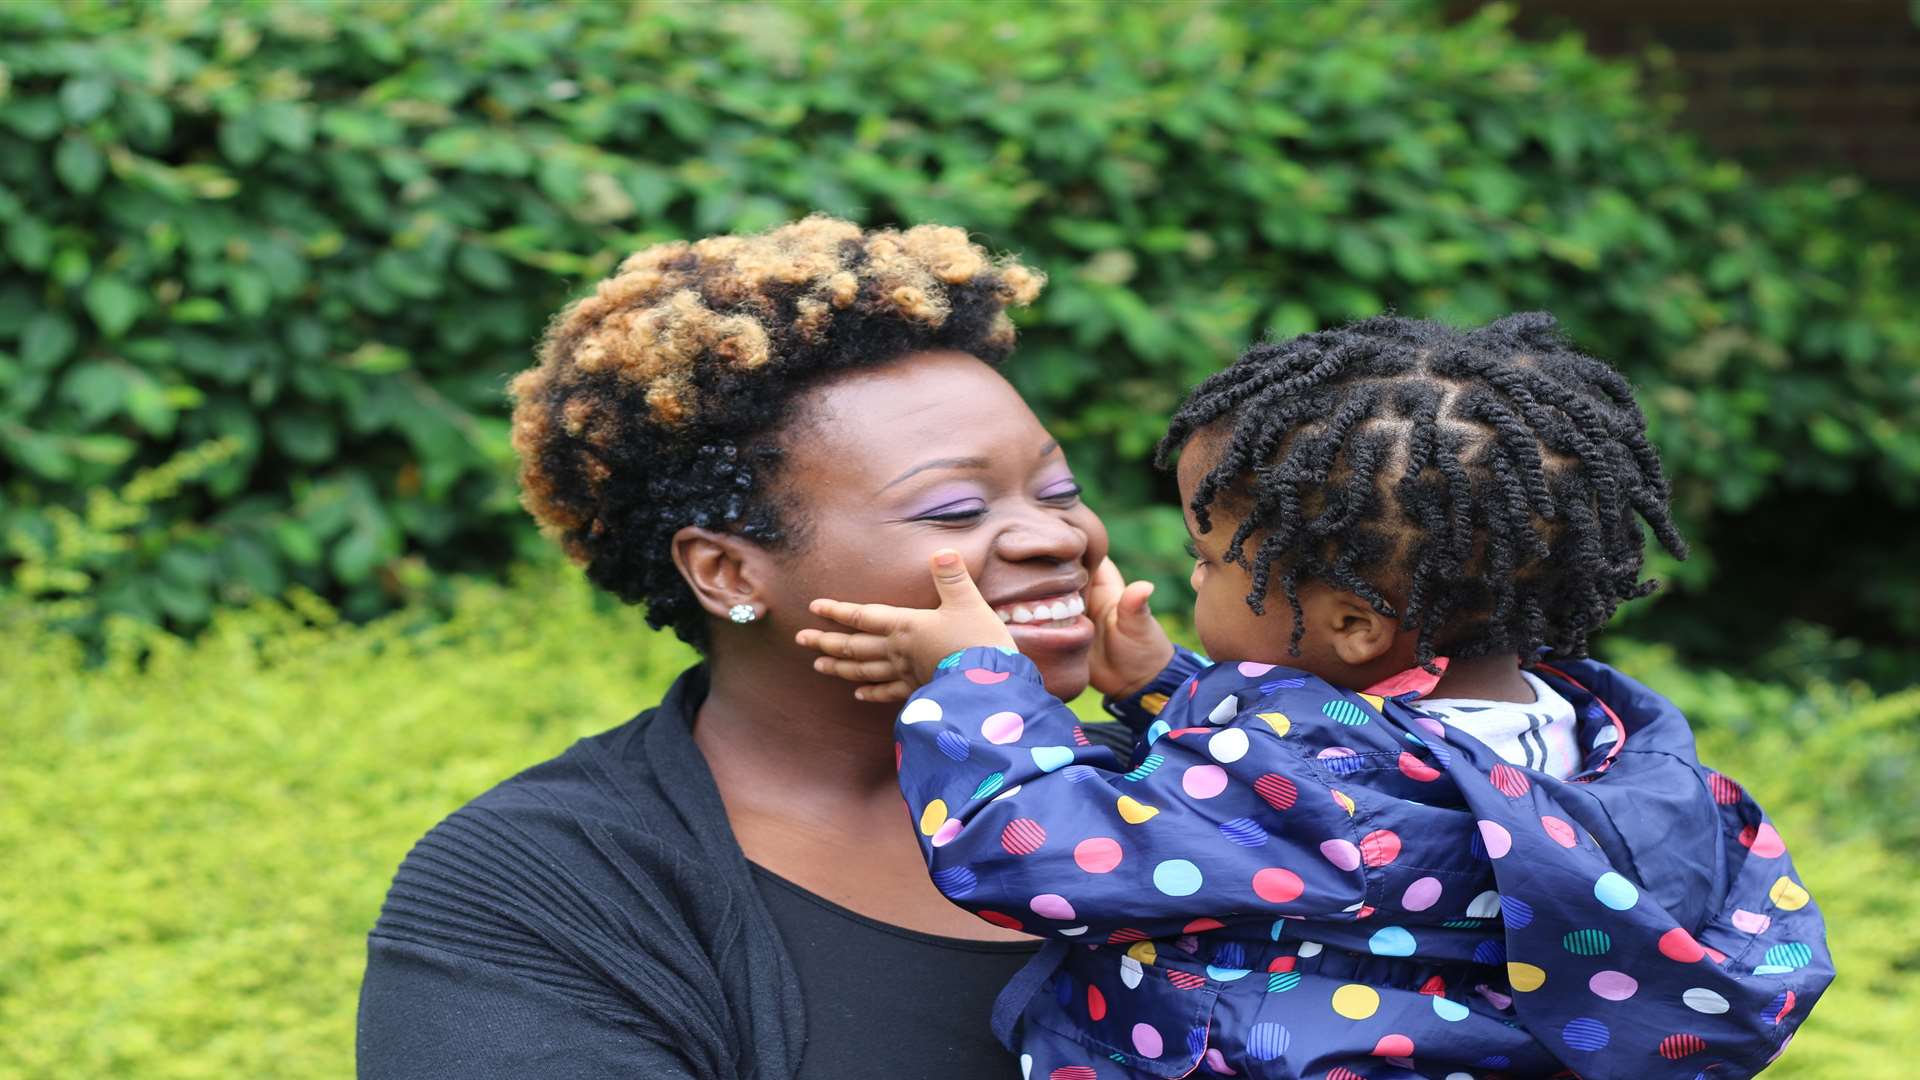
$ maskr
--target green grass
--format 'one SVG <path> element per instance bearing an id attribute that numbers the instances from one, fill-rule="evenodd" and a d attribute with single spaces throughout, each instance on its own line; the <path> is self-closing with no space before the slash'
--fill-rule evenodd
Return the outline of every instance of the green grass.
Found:
<path id="1" fill-rule="evenodd" d="M 572 573 L 529 569 L 512 587 L 464 586 L 450 620 L 407 611 L 362 628 L 343 624 L 311 600 L 226 614 L 194 645 L 121 628 L 103 668 L 85 672 L 76 648 L 35 629 L 29 612 L 0 613 L 0 695 L 8 714 L 0 781 L 0 1077 L 340 1077 L 352 1074 L 353 1021 L 366 935 L 394 867 L 421 832 L 483 788 L 650 704 L 690 653 L 646 628 L 636 611 L 598 603 Z M 1657 686 L 1680 681 L 1704 713 L 1732 712 L 1703 737 L 1703 754 L 1743 780 L 1775 813 L 1828 916 L 1842 978 L 1773 1075 L 1783 1078 L 1899 1078 L 1919 1056 L 1920 860 L 1897 827 L 1912 827 L 1910 787 L 1879 788 L 1889 760 L 1910 766 L 1920 699 L 1828 691 L 1845 722 L 1808 726 L 1822 702 L 1799 691 L 1713 685 L 1678 671 L 1657 651 L 1634 655 Z M 1763 706 L 1803 720 L 1777 723 L 1748 713 Z"/>

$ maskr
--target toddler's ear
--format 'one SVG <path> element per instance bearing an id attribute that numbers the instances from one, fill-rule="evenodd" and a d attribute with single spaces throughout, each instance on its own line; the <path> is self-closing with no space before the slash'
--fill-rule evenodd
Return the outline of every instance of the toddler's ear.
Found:
<path id="1" fill-rule="evenodd" d="M 1355 668 L 1371 664 L 1392 651 L 1397 643 L 1401 632 L 1397 619 L 1381 615 L 1356 594 L 1330 591 L 1320 616 L 1329 643 L 1341 662 Z"/>

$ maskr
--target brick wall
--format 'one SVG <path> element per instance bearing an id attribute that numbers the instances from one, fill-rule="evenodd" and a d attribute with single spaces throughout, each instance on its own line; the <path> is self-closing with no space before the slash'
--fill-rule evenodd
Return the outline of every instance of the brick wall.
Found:
<path id="1" fill-rule="evenodd" d="M 1849 171 L 1885 185 L 1920 191 L 1920 9 L 1907 0 L 1517 0 L 1517 28 L 1528 37 L 1572 29 L 1582 34 L 1593 51 L 1607 55 L 1639 55 L 1656 46 L 1672 56 L 1671 78 L 1685 95 L 1687 120 L 1710 145 L 1768 173 L 1811 167 Z M 1478 4 L 1464 0 L 1455 9 L 1471 9 Z"/>

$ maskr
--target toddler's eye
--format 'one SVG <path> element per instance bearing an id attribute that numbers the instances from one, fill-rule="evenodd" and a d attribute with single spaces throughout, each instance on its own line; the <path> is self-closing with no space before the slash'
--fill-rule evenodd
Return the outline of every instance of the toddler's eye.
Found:
<path id="1" fill-rule="evenodd" d="M 1198 562 L 1204 563 L 1206 561 L 1198 549 L 1196 544 L 1192 540 L 1188 540 L 1183 546 L 1188 556 Z"/>

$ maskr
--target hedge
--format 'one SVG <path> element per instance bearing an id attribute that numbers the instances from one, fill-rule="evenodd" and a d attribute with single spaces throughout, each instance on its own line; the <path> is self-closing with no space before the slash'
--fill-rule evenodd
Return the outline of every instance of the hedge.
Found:
<path id="1" fill-rule="evenodd" d="M 1920 212 L 1840 178 L 1764 184 L 1675 132 L 1672 105 L 1625 64 L 1591 57 L 1576 40 L 1520 41 L 1498 7 L 1449 23 L 1434 5 L 663 5 L 372 2 L 333 4 L 81 3 L 0 5 L 0 587 L 57 601 L 88 626 L 109 611 L 196 628 L 219 606 L 303 585 L 366 617 L 431 587 L 437 570 L 497 570 L 535 542 L 512 491 L 501 389 L 557 306 L 631 250 L 663 239 L 764 226 L 817 209 L 872 222 L 951 221 L 1046 268 L 1054 281 L 1027 323 L 1015 377 L 1061 434 L 1137 570 L 1176 578 L 1178 516 L 1141 460 L 1181 391 L 1261 334 L 1288 334 L 1392 308 L 1465 321 L 1542 306 L 1637 379 L 1704 557 L 1681 580 L 1745 599 L 1772 587 L 1777 565 L 1720 559 L 1732 575 L 1713 582 L 1716 555 L 1765 534 L 1801 569 L 1840 568 L 1798 605 L 1817 617 L 1915 629 L 1920 586 L 1900 520 L 1920 496 L 1920 311 L 1912 301 Z M 170 461 L 174 486 L 131 509 L 92 497 Z M 1805 530 L 1808 498 L 1827 527 Z"/>
<path id="2" fill-rule="evenodd" d="M 78 643 L 45 627 L 40 611 L 0 609 L 0 698 L 7 703 L 8 748 L 0 768 L 0 1077 L 316 1080 L 352 1076 L 353 1020 L 368 931 L 398 861 L 427 828 L 481 790 L 652 704 L 691 654 L 667 636 L 648 632 L 637 612 L 594 596 L 577 572 L 547 566 L 523 572 L 512 586 L 460 585 L 447 613 L 411 606 L 358 627 L 306 592 L 222 613 L 190 643 L 118 616 L 108 625 L 105 663 L 90 669 Z M 1910 987 L 1920 960 L 1920 850 L 1912 808 L 1890 793 L 1912 792 L 1920 729 L 1920 691 L 1878 698 L 1857 687 L 1819 685 L 1810 693 L 1677 667 L 1660 649 L 1620 647 L 1630 671 L 1689 706 L 1702 722 L 1702 756 L 1742 780 L 1773 813 L 1827 918 L 1841 976 L 1768 1080 L 1905 1080 L 1920 1055 L 1920 1001 Z"/>

